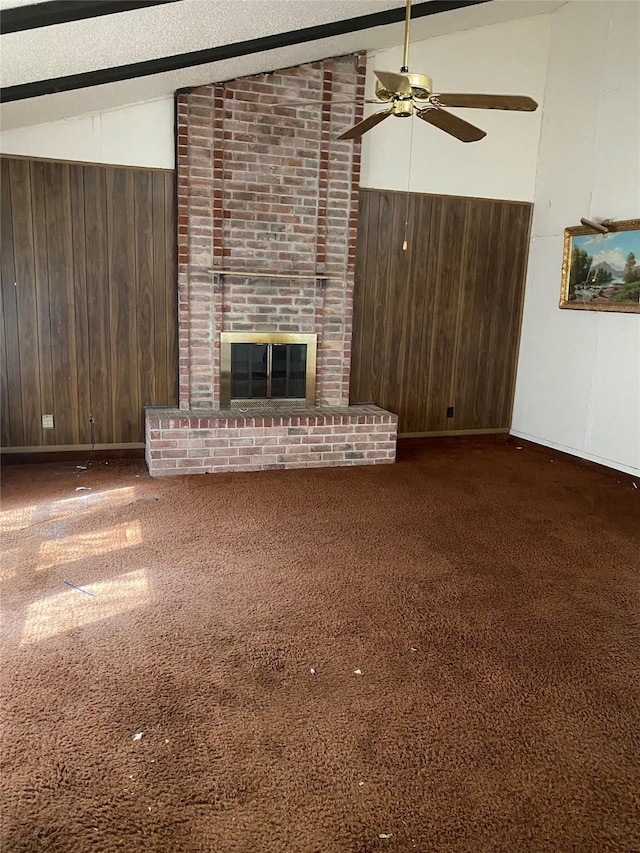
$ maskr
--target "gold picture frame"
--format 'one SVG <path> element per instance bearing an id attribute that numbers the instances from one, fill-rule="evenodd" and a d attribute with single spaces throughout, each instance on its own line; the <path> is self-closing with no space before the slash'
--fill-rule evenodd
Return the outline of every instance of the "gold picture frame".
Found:
<path id="1" fill-rule="evenodd" d="M 607 224 L 607 233 L 600 233 L 588 226 L 567 227 L 564 232 L 564 243 L 560 307 L 583 310 L 640 313 L 640 218 Z"/>

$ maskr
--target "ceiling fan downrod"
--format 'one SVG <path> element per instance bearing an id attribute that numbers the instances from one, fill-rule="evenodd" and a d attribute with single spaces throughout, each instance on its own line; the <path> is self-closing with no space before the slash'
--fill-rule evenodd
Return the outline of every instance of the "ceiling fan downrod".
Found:
<path id="1" fill-rule="evenodd" d="M 404 38 L 403 61 L 401 69 L 401 73 L 408 73 L 409 69 L 408 64 L 409 47 L 410 33 L 411 7 L 411 0 L 407 0 L 406 6 L 405 29 Z"/>

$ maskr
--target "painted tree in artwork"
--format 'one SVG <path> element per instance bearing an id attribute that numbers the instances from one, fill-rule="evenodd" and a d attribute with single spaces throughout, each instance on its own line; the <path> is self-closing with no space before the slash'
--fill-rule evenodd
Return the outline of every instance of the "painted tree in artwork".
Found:
<path id="1" fill-rule="evenodd" d="M 630 252 L 626 259 L 623 277 L 624 286 L 611 297 L 613 302 L 635 303 L 640 302 L 640 266 L 636 262 L 636 257 L 634 253 Z"/>
<path id="2" fill-rule="evenodd" d="M 628 284 L 636 280 L 637 280 L 639 271 L 636 265 L 636 258 L 635 253 L 631 252 L 627 255 L 624 271 L 623 280 L 625 284 Z"/>
<path id="3" fill-rule="evenodd" d="M 612 274 L 608 271 L 600 267 L 599 267 L 591 277 L 591 281 L 595 284 L 606 284 L 612 281 Z"/>
<path id="4" fill-rule="evenodd" d="M 592 263 L 592 257 L 585 251 L 574 245 L 572 249 L 569 280 L 569 292 L 572 294 L 576 287 L 586 282 Z"/>

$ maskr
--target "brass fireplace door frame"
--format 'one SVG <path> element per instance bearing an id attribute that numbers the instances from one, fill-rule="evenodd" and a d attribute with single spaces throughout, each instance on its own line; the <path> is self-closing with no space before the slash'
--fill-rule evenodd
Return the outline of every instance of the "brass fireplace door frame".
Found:
<path id="1" fill-rule="evenodd" d="M 315 407 L 317 334 L 245 332 L 220 332 L 220 403 L 222 408 L 245 407 L 302 406 Z M 282 399 L 262 398 L 247 400 L 231 400 L 231 347 L 233 343 L 276 344 L 306 344 L 306 363 L 305 398 Z"/>

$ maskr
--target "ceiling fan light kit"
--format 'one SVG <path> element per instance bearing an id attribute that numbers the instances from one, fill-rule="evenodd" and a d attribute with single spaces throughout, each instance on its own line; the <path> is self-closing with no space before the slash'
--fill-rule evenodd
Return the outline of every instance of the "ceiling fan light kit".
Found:
<path id="1" fill-rule="evenodd" d="M 406 118 L 414 115 L 463 142 L 478 141 L 486 136 L 486 132 L 455 115 L 446 111 L 443 107 L 522 111 L 536 111 L 538 104 L 529 96 L 462 93 L 439 94 L 433 92 L 433 80 L 427 75 L 409 72 L 408 58 L 411 9 L 411 0 L 407 0 L 406 8 L 403 61 L 400 73 L 374 70 L 376 81 L 375 91 L 376 99 L 365 103 L 375 103 L 388 108 L 374 113 L 341 134 L 338 139 L 346 140 L 358 138 L 386 119 L 391 116 Z"/>

